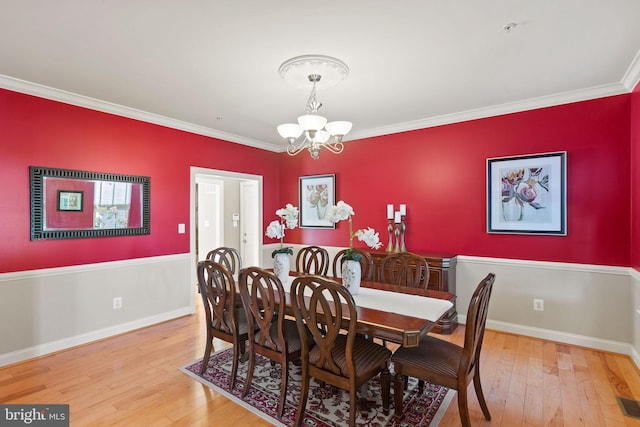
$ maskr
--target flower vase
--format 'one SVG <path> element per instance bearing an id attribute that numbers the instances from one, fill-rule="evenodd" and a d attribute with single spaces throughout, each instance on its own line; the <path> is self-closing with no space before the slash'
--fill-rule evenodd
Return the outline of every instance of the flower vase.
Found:
<path id="1" fill-rule="evenodd" d="M 523 205 L 515 196 L 506 201 L 502 202 L 502 209 L 503 217 L 505 221 L 521 221 L 523 217 Z"/>
<path id="2" fill-rule="evenodd" d="M 352 295 L 355 295 L 359 293 L 360 286 L 361 280 L 361 266 L 359 262 L 354 260 L 345 260 L 342 265 L 342 269 L 341 273 L 342 281 L 343 286 L 347 288 Z"/>
<path id="3" fill-rule="evenodd" d="M 276 253 L 274 257 L 274 271 L 275 275 L 279 278 L 282 283 L 285 283 L 289 281 L 290 263 L 289 253 Z"/>

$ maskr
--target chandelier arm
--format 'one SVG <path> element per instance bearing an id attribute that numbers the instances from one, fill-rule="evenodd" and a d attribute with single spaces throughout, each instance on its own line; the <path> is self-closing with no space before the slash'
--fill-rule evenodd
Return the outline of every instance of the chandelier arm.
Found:
<path id="1" fill-rule="evenodd" d="M 303 150 L 307 148 L 307 144 L 305 143 L 308 141 L 305 137 L 298 145 L 291 143 L 288 144 L 287 149 L 287 153 L 292 156 L 294 156 L 298 154 Z"/>
<path id="2" fill-rule="evenodd" d="M 329 143 L 319 144 L 322 145 L 320 146 L 325 148 L 329 151 L 335 154 L 339 154 L 343 152 L 344 148 L 344 146 L 342 142 L 336 142 L 334 143 Z"/>

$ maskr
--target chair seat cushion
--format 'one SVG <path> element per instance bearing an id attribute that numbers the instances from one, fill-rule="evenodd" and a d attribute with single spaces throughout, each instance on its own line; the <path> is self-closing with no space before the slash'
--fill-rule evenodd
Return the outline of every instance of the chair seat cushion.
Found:
<path id="1" fill-rule="evenodd" d="M 289 353 L 295 353 L 301 349 L 301 342 L 295 321 L 285 319 L 283 322 L 284 332 L 287 342 Z M 277 351 L 282 352 L 281 344 L 278 340 L 278 327 L 277 322 L 274 321 L 271 325 L 269 333 L 273 342 L 278 346 Z M 258 331 L 255 336 L 255 342 L 259 344 L 262 340 L 262 335 L 261 331 Z"/>
<path id="2" fill-rule="evenodd" d="M 391 360 L 394 365 L 396 373 L 403 373 L 401 369 L 406 368 L 412 372 L 419 370 L 423 370 L 426 372 L 435 372 L 450 378 L 457 378 L 458 374 L 458 369 L 462 353 L 462 347 L 440 339 L 430 336 L 426 336 L 420 341 L 419 346 L 407 348 L 401 347 L 394 352 Z"/>
<path id="3" fill-rule="evenodd" d="M 388 362 L 392 353 L 385 347 L 375 343 L 360 336 L 356 336 L 354 341 L 353 354 L 356 372 L 356 377 L 360 377 L 369 372 L 376 371 L 382 366 L 385 366 Z M 338 335 L 335 340 L 335 344 L 332 354 L 336 364 L 340 368 L 342 377 L 348 375 L 346 360 L 346 345 L 347 335 Z M 309 362 L 317 365 L 320 357 L 320 351 L 318 347 L 313 347 L 309 353 Z"/>
<path id="4" fill-rule="evenodd" d="M 248 325 L 245 313 L 243 308 L 236 308 L 235 311 L 236 325 L 239 337 L 248 333 Z M 226 321 L 228 325 L 230 325 L 230 321 L 228 317 L 228 312 L 225 312 L 226 317 L 227 315 Z"/>

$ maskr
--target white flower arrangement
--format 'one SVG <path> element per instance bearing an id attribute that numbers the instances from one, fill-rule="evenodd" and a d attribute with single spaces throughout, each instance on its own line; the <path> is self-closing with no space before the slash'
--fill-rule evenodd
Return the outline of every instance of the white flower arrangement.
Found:
<path id="1" fill-rule="evenodd" d="M 285 229 L 293 229 L 297 227 L 298 223 L 298 208 L 288 203 L 285 208 L 276 209 L 276 215 L 281 219 L 272 221 L 266 228 L 266 236 L 270 238 L 280 239 L 280 248 L 273 251 L 272 256 L 273 258 L 276 253 L 287 253 L 292 255 L 294 251 L 289 247 L 284 247 L 283 240 L 285 233 Z"/>
<path id="2" fill-rule="evenodd" d="M 348 204 L 341 200 L 336 205 L 331 207 L 328 214 L 328 218 L 332 223 L 336 223 L 342 220 L 349 220 L 349 247 L 345 256 L 346 259 L 358 260 L 360 256 L 359 254 L 353 254 L 353 238 L 356 237 L 359 241 L 363 241 L 367 246 L 373 249 L 379 249 L 383 244 L 380 242 L 379 235 L 373 228 L 369 227 L 365 229 L 359 229 L 353 232 L 352 223 L 352 218 L 355 214 L 353 208 Z"/>

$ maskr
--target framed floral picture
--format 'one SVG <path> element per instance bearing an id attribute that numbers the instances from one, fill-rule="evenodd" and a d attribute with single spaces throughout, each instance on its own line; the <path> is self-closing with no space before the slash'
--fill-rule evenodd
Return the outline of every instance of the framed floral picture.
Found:
<path id="1" fill-rule="evenodd" d="M 299 196 L 300 218 L 300 227 L 307 228 L 321 228 L 334 229 L 336 225 L 327 218 L 328 208 L 335 205 L 335 174 L 329 174 L 327 175 L 304 176 L 299 178 Z"/>
<path id="2" fill-rule="evenodd" d="M 566 152 L 549 153 L 487 159 L 487 233 L 498 233 L 566 235 Z"/>

